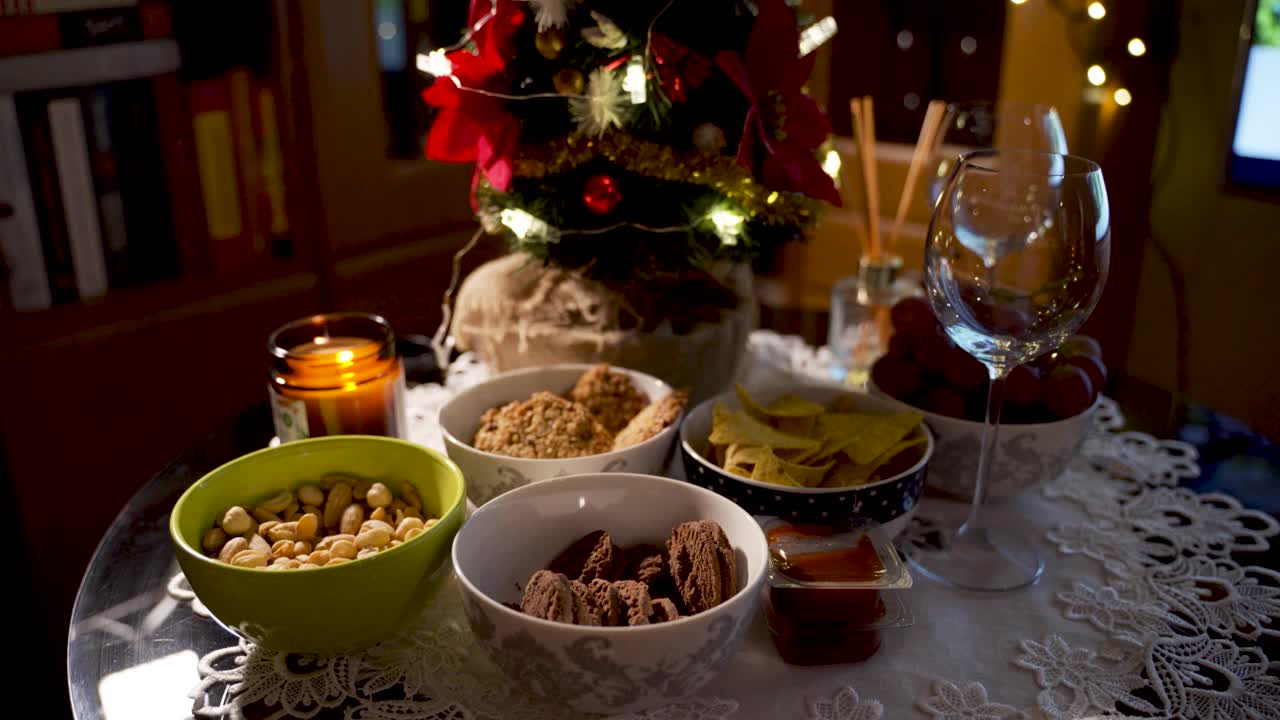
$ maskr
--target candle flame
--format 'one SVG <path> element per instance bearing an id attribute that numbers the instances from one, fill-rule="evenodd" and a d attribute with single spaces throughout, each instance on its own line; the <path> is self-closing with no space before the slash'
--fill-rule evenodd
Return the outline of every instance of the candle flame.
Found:
<path id="1" fill-rule="evenodd" d="M 337 354 L 337 361 L 341 364 L 347 364 L 352 362 L 354 358 L 354 352 L 350 350 L 343 350 Z"/>
<path id="2" fill-rule="evenodd" d="M 314 344 L 319 345 L 323 345 L 329 342 L 330 338 L 321 336 L 316 336 L 313 340 Z"/>

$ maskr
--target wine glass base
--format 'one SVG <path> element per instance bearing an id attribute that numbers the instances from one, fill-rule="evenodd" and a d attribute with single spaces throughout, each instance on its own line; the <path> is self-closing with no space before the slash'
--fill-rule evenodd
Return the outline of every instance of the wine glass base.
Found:
<path id="1" fill-rule="evenodd" d="M 932 580 L 951 587 L 970 591 L 996 593 L 1013 591 L 1032 585 L 1042 577 L 1045 567 L 1037 551 L 1019 536 L 996 529 L 979 528 L 953 537 L 944 549 L 935 551 L 919 550 L 909 559 L 913 568 Z"/>

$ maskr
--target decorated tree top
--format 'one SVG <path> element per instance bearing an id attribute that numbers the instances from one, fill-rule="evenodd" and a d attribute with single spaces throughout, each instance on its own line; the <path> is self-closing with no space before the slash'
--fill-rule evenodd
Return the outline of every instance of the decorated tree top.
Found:
<path id="1" fill-rule="evenodd" d="M 439 110 L 427 140 L 427 158 L 476 164 L 472 202 L 482 222 L 491 230 L 505 229 L 514 248 L 608 283 L 686 276 L 721 260 L 745 261 L 797 237 L 813 216 L 816 199 L 839 204 L 837 189 L 814 155 L 831 130 L 825 116 L 802 89 L 813 67 L 812 46 L 833 30 L 827 22 L 812 27 L 802 36 L 795 12 L 784 0 L 472 0 L 469 31 L 455 49 L 433 51 L 418 66 L 437 78 L 423 98 Z"/>

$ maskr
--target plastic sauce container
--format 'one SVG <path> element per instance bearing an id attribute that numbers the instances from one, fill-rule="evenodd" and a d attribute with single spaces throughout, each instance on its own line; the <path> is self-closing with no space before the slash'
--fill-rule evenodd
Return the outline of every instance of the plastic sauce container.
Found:
<path id="1" fill-rule="evenodd" d="M 858 662 L 872 656 L 881 646 L 880 630 L 913 624 L 913 619 L 899 591 L 911 587 L 911 576 L 895 550 L 878 529 L 861 526 L 844 529 L 791 523 L 774 517 L 762 521 L 769 543 L 771 562 L 763 603 L 771 638 L 782 659 L 790 664 L 809 665 Z"/>

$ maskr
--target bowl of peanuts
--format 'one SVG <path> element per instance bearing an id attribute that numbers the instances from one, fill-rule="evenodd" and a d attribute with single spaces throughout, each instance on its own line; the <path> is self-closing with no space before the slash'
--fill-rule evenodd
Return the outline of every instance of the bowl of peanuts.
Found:
<path id="1" fill-rule="evenodd" d="M 465 483 L 460 469 L 441 453 L 398 439 L 368 436 L 333 436 L 292 442 L 248 454 L 213 470 L 190 487 L 176 503 L 170 518 L 170 532 L 179 564 L 197 597 L 223 625 L 266 649 L 317 654 L 351 653 L 387 639 L 413 620 L 430 604 L 452 570 L 448 562 L 452 540 L 463 522 L 466 509 Z"/>

